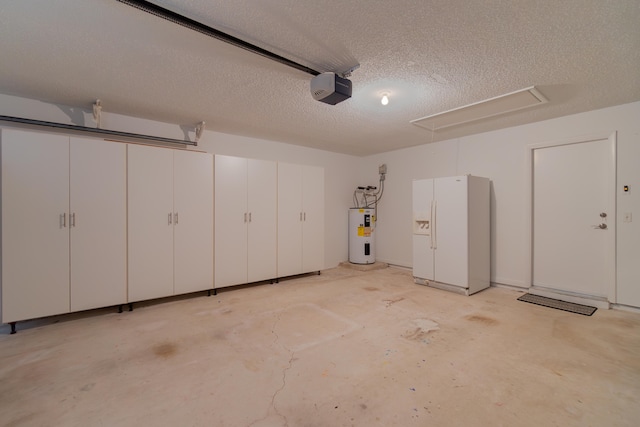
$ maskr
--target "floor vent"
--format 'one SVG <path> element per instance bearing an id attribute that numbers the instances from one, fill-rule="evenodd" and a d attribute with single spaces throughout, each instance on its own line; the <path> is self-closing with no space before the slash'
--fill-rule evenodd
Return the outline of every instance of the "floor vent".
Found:
<path id="1" fill-rule="evenodd" d="M 521 301 L 543 306 L 556 309 L 570 312 L 583 315 L 590 316 L 598 309 L 595 307 L 563 301 L 542 296 L 530 294 L 526 293 L 517 299 Z"/>

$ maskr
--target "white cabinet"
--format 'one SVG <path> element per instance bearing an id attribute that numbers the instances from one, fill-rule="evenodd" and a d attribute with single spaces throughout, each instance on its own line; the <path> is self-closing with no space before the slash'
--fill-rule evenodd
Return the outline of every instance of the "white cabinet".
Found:
<path id="1" fill-rule="evenodd" d="M 4 129 L 1 142 L 2 177 L 2 321 L 10 322 L 213 288 L 213 160 L 211 154 L 110 142 L 20 130 Z"/>
<path id="2" fill-rule="evenodd" d="M 248 214 L 248 246 L 247 283 L 276 278 L 277 274 L 277 163 L 270 161 L 248 159 L 248 166 L 247 206 Z"/>
<path id="3" fill-rule="evenodd" d="M 214 243 L 214 214 L 213 207 L 214 193 L 213 170 L 213 158 L 212 154 L 189 151 L 175 150 L 174 157 L 174 294 L 181 294 L 213 288 L 214 278 Z"/>
<path id="4" fill-rule="evenodd" d="M 325 197 L 324 188 L 324 169 L 319 167 L 302 166 L 302 209 L 303 213 L 302 232 L 302 273 L 322 270 L 324 267 L 324 201 Z"/>
<path id="5" fill-rule="evenodd" d="M 126 254 L 125 154 L 124 145 L 89 139 L 73 138 L 62 135 L 7 129 L 2 132 L 2 321 L 10 322 L 122 303 L 126 300 Z"/>
<path id="6" fill-rule="evenodd" d="M 490 286 L 490 183 L 488 179 L 474 176 L 457 176 L 413 181 L 413 274 L 419 284 L 428 281 L 430 285 L 470 295 Z"/>
<path id="7" fill-rule="evenodd" d="M 128 235 L 128 302 L 137 301 L 173 295 L 173 151 L 166 149 L 134 145 L 128 145 Z"/>
<path id="8" fill-rule="evenodd" d="M 95 140 L 70 138 L 70 209 L 71 240 L 70 247 L 71 275 L 70 310 L 76 311 L 121 304 L 126 301 L 126 285 L 127 281 L 126 260 L 126 150 L 125 144 Z"/>
<path id="9" fill-rule="evenodd" d="M 318 167 L 278 163 L 278 277 L 283 277 L 315 271 L 319 271 L 324 268 L 324 169 Z"/>
<path id="10" fill-rule="evenodd" d="M 128 278 L 129 282 L 128 301 L 132 302 L 213 288 L 213 162 L 211 154 L 182 151 L 139 145 L 128 145 L 128 245 L 129 265 Z"/>
<path id="11" fill-rule="evenodd" d="M 215 287 L 218 288 L 276 278 L 277 200 L 277 168 L 275 162 L 216 155 L 215 163 Z"/>
<path id="12" fill-rule="evenodd" d="M 247 274 L 247 202 L 246 198 L 247 176 L 247 164 L 246 159 L 234 157 L 215 155 L 215 162 L 215 288 L 224 287 L 246 282 Z"/>
<path id="13" fill-rule="evenodd" d="M 2 130 L 2 313 L 3 323 L 69 312 L 69 231 L 68 224 L 69 202 L 69 137 L 8 130 Z"/>

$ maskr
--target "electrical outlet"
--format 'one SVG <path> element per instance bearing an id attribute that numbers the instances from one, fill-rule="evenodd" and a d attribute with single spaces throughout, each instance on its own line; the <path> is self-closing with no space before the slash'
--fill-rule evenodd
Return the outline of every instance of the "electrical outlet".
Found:
<path id="1" fill-rule="evenodd" d="M 632 213 L 630 212 L 625 212 L 623 215 L 623 222 L 626 223 L 631 223 L 632 221 Z"/>
<path id="2" fill-rule="evenodd" d="M 379 166 L 379 174 L 386 174 L 387 172 L 387 165 L 385 164 L 383 164 Z"/>

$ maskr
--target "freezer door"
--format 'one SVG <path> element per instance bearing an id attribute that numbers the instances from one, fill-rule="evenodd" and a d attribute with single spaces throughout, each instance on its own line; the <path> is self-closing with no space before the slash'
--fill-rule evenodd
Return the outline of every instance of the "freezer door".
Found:
<path id="1" fill-rule="evenodd" d="M 468 263 L 469 259 L 468 234 L 468 176 L 463 176 L 451 177 L 434 179 L 434 193 L 436 202 L 434 211 L 435 243 L 437 247 L 435 254 L 435 281 L 466 288 L 468 287 Z"/>

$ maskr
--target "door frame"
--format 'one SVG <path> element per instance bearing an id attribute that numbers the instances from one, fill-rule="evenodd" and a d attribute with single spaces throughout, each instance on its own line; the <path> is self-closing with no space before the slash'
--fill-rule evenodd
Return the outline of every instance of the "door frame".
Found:
<path id="1" fill-rule="evenodd" d="M 584 135 L 565 139 L 528 144 L 526 148 L 526 180 L 525 184 L 527 193 L 525 209 L 525 224 L 526 228 L 525 237 L 525 284 L 530 290 L 535 288 L 533 284 L 533 202 L 534 193 L 533 189 L 534 177 L 534 153 L 536 149 L 583 143 L 602 140 L 608 140 L 611 151 L 610 177 L 608 204 L 612 206 L 610 218 L 614 220 L 608 224 L 613 236 L 613 247 L 605 262 L 608 280 L 607 295 L 608 303 L 617 303 L 616 287 L 617 279 L 616 265 L 617 233 L 616 193 L 617 185 L 617 131 Z M 568 301 L 581 303 L 588 299 L 589 295 L 579 295 L 558 290 L 556 294 L 563 294 Z M 537 292 L 541 294 L 545 292 Z"/>

